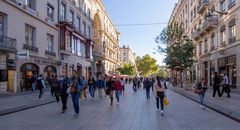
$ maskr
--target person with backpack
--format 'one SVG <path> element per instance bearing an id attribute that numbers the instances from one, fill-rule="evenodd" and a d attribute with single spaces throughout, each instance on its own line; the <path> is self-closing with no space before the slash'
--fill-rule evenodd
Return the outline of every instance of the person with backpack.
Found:
<path id="1" fill-rule="evenodd" d="M 205 110 L 204 101 L 205 95 L 207 88 L 207 86 L 205 78 L 202 78 L 200 83 L 198 83 L 197 88 L 199 90 L 200 90 L 198 94 L 199 95 L 200 103 L 200 107 L 204 110 Z"/>
<path id="2" fill-rule="evenodd" d="M 58 83 L 58 87 L 60 91 L 60 95 L 62 103 L 62 113 L 66 113 L 65 112 L 67 109 L 67 105 L 68 95 L 69 95 L 67 91 L 70 86 L 70 79 L 66 76 L 61 76 L 61 77 Z"/>
<path id="3" fill-rule="evenodd" d="M 89 88 L 89 92 L 92 98 L 93 97 L 94 99 L 95 95 L 95 88 L 94 87 L 96 82 L 95 81 L 93 77 L 91 76 L 89 76 L 88 84 Z"/>
<path id="4" fill-rule="evenodd" d="M 165 90 L 165 88 L 166 87 L 162 86 L 160 77 L 158 76 L 157 75 L 156 80 L 153 85 L 153 91 L 156 98 L 156 107 L 157 105 L 156 111 L 159 111 L 159 100 L 160 98 L 161 110 L 161 115 L 163 115 L 164 105 Z"/>
<path id="5" fill-rule="evenodd" d="M 213 88 L 213 93 L 212 97 L 214 98 L 217 91 L 219 98 L 223 98 L 221 97 L 220 88 L 221 79 L 218 75 L 216 71 L 214 75 Z"/>
<path id="6" fill-rule="evenodd" d="M 37 79 L 37 86 L 39 90 L 39 98 L 40 100 L 44 92 L 44 89 L 46 89 L 45 83 L 43 77 L 43 76 L 41 73 Z"/>
<path id="7" fill-rule="evenodd" d="M 149 101 L 150 99 L 150 89 L 152 86 L 152 84 L 149 78 L 148 77 L 144 80 L 144 84 L 146 91 L 146 97 Z"/>
<path id="8" fill-rule="evenodd" d="M 80 93 L 83 87 L 83 84 L 81 80 L 77 75 L 78 75 L 78 72 L 75 70 L 73 70 L 71 79 L 70 80 L 70 88 L 71 86 L 70 91 L 71 95 L 74 109 L 75 112 L 74 117 L 77 118 L 79 117 L 79 103 Z"/>

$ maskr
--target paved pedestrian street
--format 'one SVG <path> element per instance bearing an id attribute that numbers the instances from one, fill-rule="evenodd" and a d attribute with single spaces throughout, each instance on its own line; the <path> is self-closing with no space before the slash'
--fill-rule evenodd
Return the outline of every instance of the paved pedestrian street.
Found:
<path id="1" fill-rule="evenodd" d="M 89 96 L 87 100 L 80 102 L 80 118 L 73 118 L 74 111 L 73 109 L 71 100 L 69 99 L 67 112 L 63 114 L 61 112 L 61 103 L 52 103 L 34 108 L 6 115 L 0 117 L 0 129 L 3 130 L 74 130 L 161 130 L 231 130 L 239 130 L 240 126 L 240 123 L 234 121 L 226 117 L 207 108 L 203 112 L 200 108 L 199 104 L 168 89 L 167 95 L 170 101 L 170 105 L 165 107 L 164 116 L 155 110 L 155 100 L 153 95 L 151 92 L 151 100 L 146 100 L 145 94 L 145 90 L 141 89 L 135 93 L 129 85 L 125 93 L 120 100 L 120 105 L 114 104 L 110 107 L 110 101 L 107 96 L 102 102 L 98 102 L 97 99 L 92 100 Z"/>

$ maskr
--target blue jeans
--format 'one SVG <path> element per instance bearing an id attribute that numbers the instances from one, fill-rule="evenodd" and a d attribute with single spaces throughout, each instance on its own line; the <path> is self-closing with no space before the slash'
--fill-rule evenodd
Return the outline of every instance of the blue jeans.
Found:
<path id="1" fill-rule="evenodd" d="M 35 83 L 30 84 L 32 85 L 32 91 L 35 91 Z"/>
<path id="2" fill-rule="evenodd" d="M 146 95 L 147 99 L 150 99 L 150 88 L 146 88 Z"/>
<path id="3" fill-rule="evenodd" d="M 71 93 L 71 94 L 73 105 L 75 112 L 75 113 L 79 114 L 79 101 L 80 93 L 79 92 L 77 93 Z"/>
<path id="4" fill-rule="evenodd" d="M 203 92 L 199 94 L 200 101 L 200 105 L 202 105 L 203 107 L 204 103 L 205 92 Z"/>
<path id="5" fill-rule="evenodd" d="M 118 102 L 119 102 L 120 90 L 115 90 L 115 94 L 117 101 Z"/>
<path id="6" fill-rule="evenodd" d="M 93 85 L 89 86 L 89 92 L 92 97 L 95 97 L 95 91 L 93 86 L 91 86 Z"/>

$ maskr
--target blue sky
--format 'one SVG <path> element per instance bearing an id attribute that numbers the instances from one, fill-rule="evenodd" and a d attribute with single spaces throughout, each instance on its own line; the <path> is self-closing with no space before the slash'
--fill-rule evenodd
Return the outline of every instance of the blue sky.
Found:
<path id="1" fill-rule="evenodd" d="M 153 23 L 167 23 L 172 11 L 175 4 L 178 0 L 102 0 L 104 4 L 106 9 L 115 25 L 126 24 L 132 24 Z M 159 24 L 161 25 L 138 26 L 117 26 L 118 31 L 120 31 L 121 35 L 120 42 L 120 46 L 125 45 L 129 45 L 132 49 L 137 55 L 142 56 L 146 54 L 150 54 L 156 59 L 158 60 L 158 64 L 162 65 L 162 59 L 165 57 L 158 54 L 153 54 L 154 50 L 152 49 L 156 47 L 156 43 L 154 41 L 155 37 L 159 34 L 164 27 L 166 27 L 166 24 Z"/>

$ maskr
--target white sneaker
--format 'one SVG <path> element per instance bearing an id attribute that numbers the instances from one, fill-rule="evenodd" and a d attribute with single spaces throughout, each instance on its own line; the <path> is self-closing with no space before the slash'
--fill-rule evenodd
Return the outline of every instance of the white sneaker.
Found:
<path id="1" fill-rule="evenodd" d="M 161 115 L 163 115 L 163 111 L 161 109 Z"/>
<path id="2" fill-rule="evenodd" d="M 120 105 L 118 101 L 116 104 L 119 105 Z"/>
<path id="3" fill-rule="evenodd" d="M 157 107 L 156 109 L 157 113 L 159 110 Z"/>

